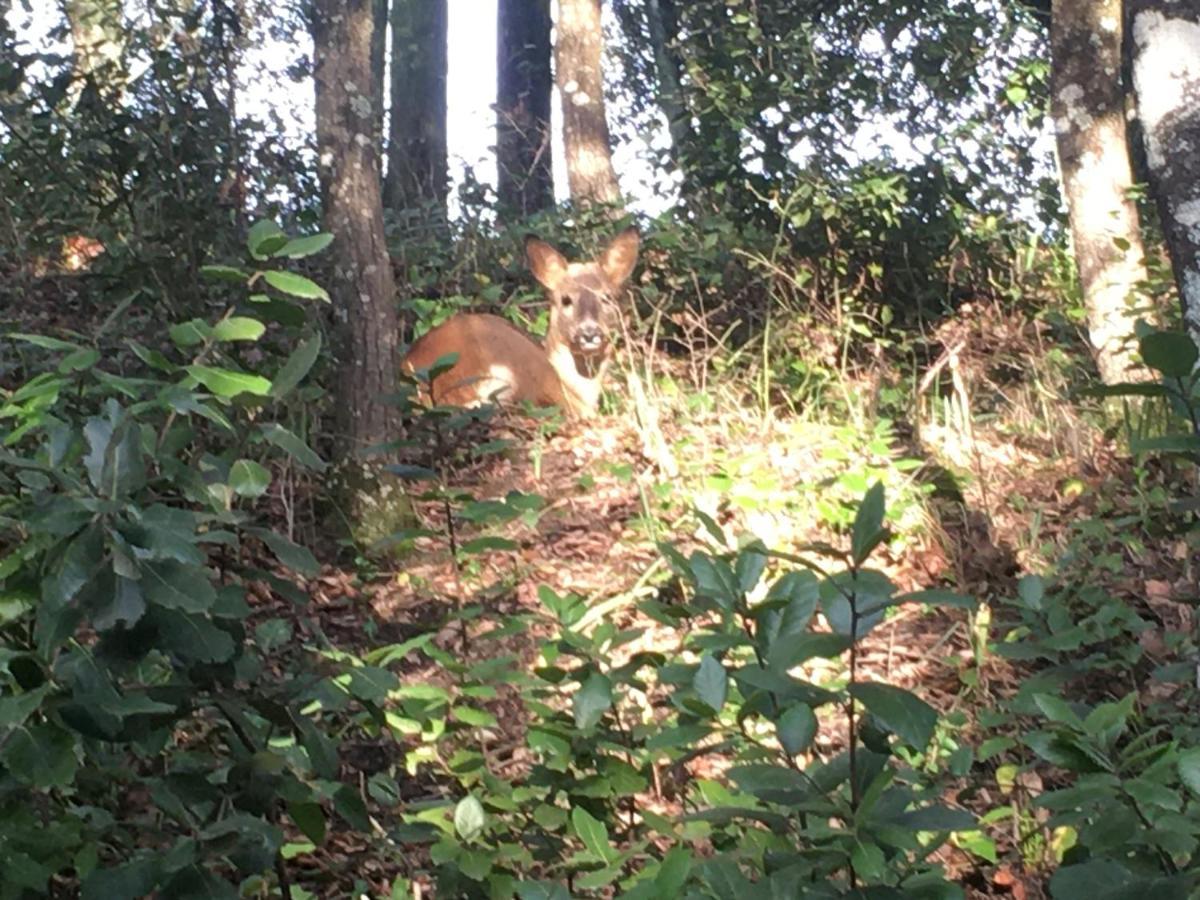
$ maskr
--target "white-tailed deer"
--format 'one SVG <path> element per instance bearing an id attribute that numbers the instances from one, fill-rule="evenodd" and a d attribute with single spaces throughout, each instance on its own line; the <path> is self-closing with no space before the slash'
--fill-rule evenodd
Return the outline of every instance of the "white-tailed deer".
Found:
<path id="1" fill-rule="evenodd" d="M 530 270 L 545 289 L 551 307 L 544 347 L 501 317 L 487 314 L 458 314 L 415 341 L 401 364 L 407 372 L 430 368 L 441 358 L 456 352 L 456 364 L 435 376 L 430 387 L 433 402 L 466 407 L 493 400 L 505 403 L 528 402 L 537 406 L 560 406 L 570 417 L 587 418 L 596 412 L 604 374 L 611 355 L 610 326 L 615 314 L 615 300 L 635 265 L 639 247 L 639 234 L 632 226 L 618 234 L 594 262 L 570 263 L 554 247 L 532 236 L 525 239 L 525 251 Z"/>

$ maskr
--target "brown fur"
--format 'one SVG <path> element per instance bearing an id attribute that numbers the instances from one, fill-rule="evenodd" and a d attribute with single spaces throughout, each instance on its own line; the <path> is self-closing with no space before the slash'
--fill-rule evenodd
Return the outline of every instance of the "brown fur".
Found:
<path id="1" fill-rule="evenodd" d="M 505 320 L 488 314 L 463 314 L 452 317 L 415 342 L 402 363 L 406 371 L 430 368 L 441 358 L 457 352 L 457 363 L 432 381 L 432 401 L 443 404 L 469 406 L 490 401 L 560 407 L 570 415 L 583 418 L 595 413 L 604 374 L 612 351 L 609 336 L 615 299 L 636 263 L 639 239 L 633 228 L 621 232 L 594 263 L 570 263 L 551 246 L 533 237 L 526 238 L 526 255 L 532 272 L 545 289 L 550 303 L 550 321 L 544 347 Z"/>

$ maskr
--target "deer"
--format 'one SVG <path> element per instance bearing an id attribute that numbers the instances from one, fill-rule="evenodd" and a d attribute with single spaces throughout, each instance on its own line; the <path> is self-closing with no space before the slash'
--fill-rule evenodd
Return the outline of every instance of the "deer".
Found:
<path id="1" fill-rule="evenodd" d="M 419 338 L 406 353 L 401 366 L 407 373 L 432 369 L 441 358 L 457 353 L 454 365 L 432 377 L 427 399 L 438 404 L 471 408 L 492 400 L 508 405 L 527 403 L 539 407 L 560 407 L 571 419 L 589 419 L 597 413 L 604 377 L 613 352 L 609 333 L 616 314 L 616 300 L 636 265 L 640 242 L 636 228 L 630 227 L 617 234 L 593 262 L 569 262 L 557 249 L 533 235 L 526 236 L 524 246 L 528 268 L 545 291 L 550 307 L 549 324 L 543 345 L 506 320 L 493 314 L 469 313 L 457 314 Z"/>

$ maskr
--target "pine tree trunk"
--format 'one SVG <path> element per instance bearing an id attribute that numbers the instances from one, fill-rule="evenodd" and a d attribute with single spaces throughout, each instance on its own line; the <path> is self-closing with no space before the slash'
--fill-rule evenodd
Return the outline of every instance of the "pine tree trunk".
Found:
<path id="1" fill-rule="evenodd" d="M 445 221 L 448 180 L 447 142 L 448 0 L 393 0 L 392 23 L 392 69 L 387 178 L 384 199 L 385 205 L 396 212 L 432 204 L 440 206 L 440 220 Z"/>
<path id="2" fill-rule="evenodd" d="M 353 534 L 367 543 L 394 531 L 395 517 L 405 512 L 394 503 L 404 495 L 391 484 L 380 484 L 380 472 L 358 457 L 363 449 L 397 438 L 400 429 L 395 409 L 382 401 L 396 392 L 398 364 L 398 326 L 393 277 L 384 237 L 379 162 L 371 88 L 371 44 L 374 0 L 313 0 L 311 25 L 314 42 L 317 142 L 326 229 L 335 235 L 331 249 L 335 269 L 331 290 L 337 324 L 336 351 L 339 364 L 337 395 L 339 454 L 342 460 L 338 485 Z"/>
<path id="3" fill-rule="evenodd" d="M 1138 283 L 1147 279 L 1136 207 L 1128 196 L 1132 181 L 1126 134 L 1121 69 L 1121 0 L 1054 0 L 1051 19 L 1051 111 L 1055 127 L 1060 167 L 1092 348 L 1102 380 L 1110 385 L 1136 376 L 1130 369 L 1135 344 L 1132 340 L 1134 319 L 1127 312 Z"/>
<path id="4" fill-rule="evenodd" d="M 551 25 L 549 0 L 499 0 L 497 40 L 497 134 L 498 196 L 501 208 L 509 212 L 525 215 L 554 207 L 550 126 L 552 81 L 550 32 Z"/>
<path id="5" fill-rule="evenodd" d="M 600 0 L 559 0 L 555 52 L 556 81 L 561 95 L 563 114 L 563 138 L 570 192 L 573 201 L 582 206 L 597 203 L 612 204 L 620 202 L 620 188 L 612 162 L 611 140 L 606 118 L 602 71 L 603 39 Z"/>
<path id="6" fill-rule="evenodd" d="M 1138 108 L 1150 176 L 1150 186 L 1158 209 L 1182 305 L 1184 324 L 1192 338 L 1200 347 L 1200 10 L 1195 3 L 1164 2 L 1160 0 L 1128 0 L 1127 11 L 1133 42 L 1133 69 Z"/>

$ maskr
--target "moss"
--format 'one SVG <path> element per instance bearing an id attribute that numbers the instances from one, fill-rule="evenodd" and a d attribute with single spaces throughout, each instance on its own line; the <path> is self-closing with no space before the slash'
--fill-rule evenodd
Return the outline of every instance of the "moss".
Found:
<path id="1" fill-rule="evenodd" d="M 338 512 L 338 537 L 350 539 L 364 554 L 376 557 L 391 557 L 400 544 L 385 545 L 380 542 L 399 531 L 414 527 L 416 520 L 411 500 L 400 480 L 386 471 L 382 464 L 368 464 L 355 460 L 340 466 L 330 481 L 330 495 Z"/>

